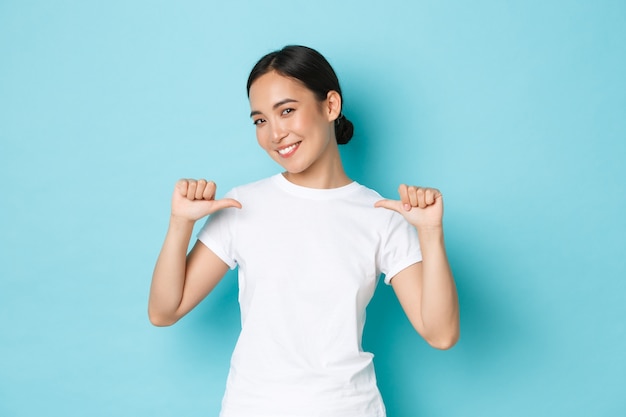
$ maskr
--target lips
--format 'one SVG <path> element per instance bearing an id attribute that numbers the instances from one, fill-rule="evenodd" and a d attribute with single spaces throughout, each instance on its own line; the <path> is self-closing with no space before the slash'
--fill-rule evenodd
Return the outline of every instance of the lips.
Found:
<path id="1" fill-rule="evenodd" d="M 285 157 L 285 158 L 290 156 L 293 155 L 298 148 L 301 142 L 297 142 L 293 144 L 279 149 L 277 151 L 281 157 Z"/>

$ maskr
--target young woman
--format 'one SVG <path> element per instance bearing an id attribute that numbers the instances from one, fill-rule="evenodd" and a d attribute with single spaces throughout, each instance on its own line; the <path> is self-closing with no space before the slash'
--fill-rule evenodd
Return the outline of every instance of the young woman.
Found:
<path id="1" fill-rule="evenodd" d="M 434 348 L 447 349 L 454 345 L 459 335 L 459 310 L 454 280 L 446 257 L 442 226 L 443 198 L 437 189 L 399 185 L 399 200 L 384 200 L 375 192 L 351 180 L 344 171 L 337 146 L 351 139 L 353 126 L 342 114 L 342 93 L 335 73 L 322 54 L 304 46 L 290 46 L 264 56 L 251 71 L 247 86 L 252 118 L 259 144 L 285 172 L 232 190 L 223 199 L 216 199 L 216 184 L 205 180 L 180 180 L 175 186 L 168 232 L 154 271 L 149 303 L 150 322 L 160 327 L 173 324 L 193 308 L 214 288 L 229 268 L 238 267 L 242 330 L 232 357 L 221 417 L 383 417 L 386 412 L 375 379 L 371 355 L 360 348 L 366 309 L 381 273 L 393 288 L 412 325 Z M 186 253 L 195 221 L 210 215 L 190 253 Z"/>

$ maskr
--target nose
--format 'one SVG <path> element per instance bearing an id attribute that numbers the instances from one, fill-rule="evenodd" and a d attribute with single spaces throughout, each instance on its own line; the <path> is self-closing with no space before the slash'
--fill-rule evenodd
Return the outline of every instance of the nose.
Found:
<path id="1" fill-rule="evenodd" d="M 286 130 L 282 125 L 281 123 L 273 123 L 272 126 L 272 142 L 277 144 L 281 142 L 288 134 Z"/>

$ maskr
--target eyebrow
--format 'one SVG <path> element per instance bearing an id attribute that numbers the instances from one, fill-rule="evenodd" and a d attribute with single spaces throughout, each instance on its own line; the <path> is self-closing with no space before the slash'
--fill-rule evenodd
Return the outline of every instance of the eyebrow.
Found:
<path id="1" fill-rule="evenodd" d="M 297 103 L 298 101 L 294 99 L 286 98 L 274 104 L 272 107 L 274 110 L 283 105 L 289 103 Z M 250 113 L 250 117 L 261 114 L 261 112 L 255 110 Z"/>

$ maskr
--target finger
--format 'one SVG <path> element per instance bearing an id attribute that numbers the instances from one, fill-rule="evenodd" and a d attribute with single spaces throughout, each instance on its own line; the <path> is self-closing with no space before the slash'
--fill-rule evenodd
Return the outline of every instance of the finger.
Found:
<path id="1" fill-rule="evenodd" d="M 435 203 L 436 196 L 438 191 L 436 189 L 428 188 L 424 191 L 425 197 L 425 202 L 427 206 L 429 206 Z"/>
<path id="2" fill-rule="evenodd" d="M 406 211 L 409 211 L 411 207 L 411 203 L 409 197 L 408 188 L 406 184 L 402 184 L 398 187 L 398 191 L 400 198 L 400 200 Z"/>
<path id="3" fill-rule="evenodd" d="M 197 187 L 197 182 L 194 180 L 188 180 L 188 186 L 186 196 L 187 199 L 193 201 L 195 198 L 195 194 Z"/>
<path id="4" fill-rule="evenodd" d="M 242 208 L 242 206 L 240 202 L 234 199 L 228 198 L 224 198 L 226 199 L 215 200 L 214 205 L 215 211 L 221 210 L 221 209 L 233 207 L 238 208 Z"/>
<path id="5" fill-rule="evenodd" d="M 194 197 L 197 201 L 203 199 L 203 194 L 205 189 L 207 185 L 207 181 L 204 179 L 200 179 L 196 181 L 197 186 L 195 192 Z"/>
<path id="6" fill-rule="evenodd" d="M 182 179 L 176 182 L 175 189 L 179 192 L 181 196 L 186 196 L 187 192 L 188 185 L 188 181 L 186 179 Z"/>
<path id="7" fill-rule="evenodd" d="M 404 211 L 404 205 L 401 201 L 397 200 L 382 199 L 382 200 L 377 201 L 374 205 L 374 207 L 379 208 L 384 208 L 395 211 L 399 213 L 403 213 L 401 212 Z"/>
<path id="8" fill-rule="evenodd" d="M 205 200 L 212 200 L 215 198 L 216 184 L 212 181 L 208 181 L 204 190 L 202 197 Z"/>
<path id="9" fill-rule="evenodd" d="M 417 206 L 420 208 L 426 208 L 427 206 L 425 199 L 425 189 L 421 187 L 416 187 Z"/>
<path id="10" fill-rule="evenodd" d="M 409 186 L 408 188 L 407 186 L 410 204 L 413 208 L 419 206 L 419 188 L 414 186 Z"/>

